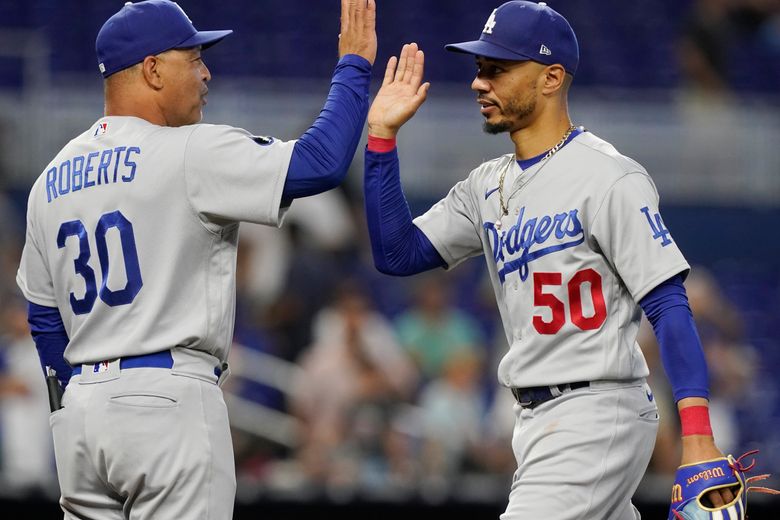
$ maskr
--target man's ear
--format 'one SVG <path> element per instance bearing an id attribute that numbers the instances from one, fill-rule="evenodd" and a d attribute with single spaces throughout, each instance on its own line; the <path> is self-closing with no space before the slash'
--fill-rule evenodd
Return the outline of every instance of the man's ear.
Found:
<path id="1" fill-rule="evenodd" d="M 162 59 L 157 56 L 147 56 L 142 63 L 142 73 L 145 81 L 149 86 L 155 90 L 160 90 L 163 86 L 163 81 L 160 73 L 160 69 L 162 65 Z"/>
<path id="2" fill-rule="evenodd" d="M 562 66 L 558 64 L 548 66 L 544 71 L 543 75 L 542 94 L 549 95 L 561 90 L 565 84 L 566 72 Z"/>

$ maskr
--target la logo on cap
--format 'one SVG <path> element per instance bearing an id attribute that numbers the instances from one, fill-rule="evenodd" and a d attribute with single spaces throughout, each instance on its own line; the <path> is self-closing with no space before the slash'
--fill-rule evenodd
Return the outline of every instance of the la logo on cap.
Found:
<path id="1" fill-rule="evenodd" d="M 477 40 L 454 43 L 445 45 L 446 50 L 495 60 L 518 61 L 534 61 L 546 65 L 560 64 L 572 77 L 576 72 L 579 61 L 579 48 L 575 33 L 567 20 L 559 13 L 542 2 L 537 3 L 529 0 L 509 0 L 491 11 Z"/>
<path id="2" fill-rule="evenodd" d="M 494 9 L 486 23 L 483 29 L 483 33 L 488 34 L 492 34 L 494 28 L 496 24 L 496 13 L 497 9 Z"/>

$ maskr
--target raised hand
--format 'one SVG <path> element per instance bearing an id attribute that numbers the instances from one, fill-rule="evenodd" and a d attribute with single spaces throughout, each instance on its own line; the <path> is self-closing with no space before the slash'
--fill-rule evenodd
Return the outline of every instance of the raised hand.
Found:
<path id="1" fill-rule="evenodd" d="M 394 138 L 401 126 L 405 123 L 415 114 L 426 98 L 430 83 L 422 83 L 424 68 L 424 51 L 418 50 L 417 43 L 411 43 L 403 46 L 399 59 L 394 56 L 389 59 L 382 84 L 370 108 L 368 116 L 368 130 L 370 135 L 383 138 Z"/>
<path id="2" fill-rule="evenodd" d="M 341 0 L 341 31 L 339 37 L 339 57 L 349 54 L 360 55 L 373 64 L 375 60 L 377 51 L 376 20 L 376 0 Z"/>

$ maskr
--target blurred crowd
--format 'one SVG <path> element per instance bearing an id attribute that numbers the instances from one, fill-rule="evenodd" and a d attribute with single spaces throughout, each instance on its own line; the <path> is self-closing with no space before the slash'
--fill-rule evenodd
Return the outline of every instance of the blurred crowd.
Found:
<path id="1" fill-rule="evenodd" d="M 775 0 L 694 0 L 683 22 L 678 50 L 678 56 L 683 88 L 689 89 L 693 94 L 707 98 L 711 101 L 731 97 L 734 90 L 759 90 L 776 82 L 778 78 L 776 69 L 771 62 L 780 52 L 780 4 Z M 748 75 L 749 70 L 756 72 Z"/>
<path id="2" fill-rule="evenodd" d="M 380 274 L 373 268 L 361 208 L 341 191 L 295 202 L 281 231 L 245 225 L 240 240 L 238 314 L 231 362 L 236 376 L 226 388 L 232 415 L 247 428 L 237 429 L 234 436 L 240 476 L 253 487 L 278 492 L 288 488 L 333 494 L 358 494 L 386 498 L 423 494 L 429 498 L 447 498 L 455 482 L 465 474 L 480 474 L 503 490 L 515 466 L 508 441 L 512 430 L 511 399 L 501 399 L 501 411 L 493 410 L 497 394 L 494 369 L 505 344 L 490 286 L 481 275 L 484 266 L 477 262 L 455 273 L 433 272 L 406 280 Z M 285 415 L 277 418 L 288 425 L 283 431 L 269 431 L 244 417 L 253 413 L 267 414 L 267 408 Z M 270 356 L 286 363 L 273 373 L 260 375 L 252 368 Z"/>
<path id="3" fill-rule="evenodd" d="M 501 500 L 515 467 L 510 445 L 514 417 L 511 393 L 496 384 L 496 363 L 507 347 L 481 257 L 451 272 L 439 270 L 407 279 L 391 278 L 373 269 L 359 199 L 342 190 L 295 202 L 281 230 L 243 224 L 239 248 L 237 310 L 234 342 L 230 360 L 233 374 L 224 389 L 233 427 L 237 470 L 243 497 L 272 496 L 397 499 L 420 498 L 434 502 L 455 496 L 477 500 Z M 44 380 L 26 324 L 25 304 L 13 286 L 20 245 L 20 233 L 2 237 L 1 278 L 5 303 L 0 324 L 0 488 L 12 493 L 56 491 Z M 711 410 L 718 443 L 727 453 L 743 451 L 739 414 L 754 389 L 755 351 L 746 342 L 741 315 L 706 269 L 697 267 L 686 283 L 710 368 L 712 383 Z M 645 326 L 639 339 L 652 370 L 651 379 L 663 416 L 651 472 L 670 476 L 679 461 L 679 425 L 651 329 Z"/>

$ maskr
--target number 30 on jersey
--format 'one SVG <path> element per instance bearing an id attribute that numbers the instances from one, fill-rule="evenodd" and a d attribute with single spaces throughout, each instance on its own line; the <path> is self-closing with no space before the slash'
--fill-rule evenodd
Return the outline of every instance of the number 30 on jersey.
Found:
<path id="1" fill-rule="evenodd" d="M 99 294 L 102 301 L 112 307 L 131 303 L 140 290 L 143 284 L 138 259 L 132 223 L 124 217 L 120 211 L 114 211 L 101 216 L 96 227 L 94 235 L 102 276 L 102 281 L 99 292 L 94 270 L 88 263 L 91 255 L 88 233 L 83 223 L 79 220 L 68 221 L 61 225 L 57 237 L 58 248 L 64 248 L 68 237 L 77 237 L 79 245 L 79 255 L 74 261 L 75 272 L 85 280 L 86 291 L 83 298 L 77 298 L 72 291 L 70 295 L 70 305 L 75 315 L 88 314 L 92 309 Z M 125 287 L 119 290 L 112 290 L 107 287 L 110 267 L 106 234 L 110 228 L 117 228 L 120 238 L 127 279 Z"/>

